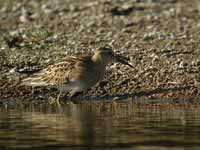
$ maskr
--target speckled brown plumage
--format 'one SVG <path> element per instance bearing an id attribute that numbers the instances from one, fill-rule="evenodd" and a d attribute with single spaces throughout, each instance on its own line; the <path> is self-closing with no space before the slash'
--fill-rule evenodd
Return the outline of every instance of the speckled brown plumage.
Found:
<path id="1" fill-rule="evenodd" d="M 23 80 L 22 79 L 22 84 L 24 85 L 35 86 L 57 86 L 60 91 L 66 92 L 70 92 L 71 97 L 72 96 L 78 92 L 84 91 L 88 89 L 94 85 L 100 80 L 102 79 L 107 65 L 111 62 L 115 61 L 115 60 L 122 63 L 126 65 L 133 67 L 124 60 L 124 59 L 125 58 L 115 54 L 111 48 L 106 48 L 102 47 L 104 48 L 99 48 L 95 50 L 94 55 L 79 56 L 75 57 L 71 56 L 65 58 L 64 61 L 51 65 L 50 65 L 42 70 L 34 74 L 30 77 Z M 56 99 L 59 100 L 59 97 Z"/>

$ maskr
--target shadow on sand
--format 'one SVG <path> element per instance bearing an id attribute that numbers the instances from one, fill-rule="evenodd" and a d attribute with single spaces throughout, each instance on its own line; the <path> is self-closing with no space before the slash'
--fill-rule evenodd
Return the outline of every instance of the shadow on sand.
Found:
<path id="1" fill-rule="evenodd" d="M 162 94 L 173 93 L 181 91 L 190 90 L 192 88 L 197 88 L 194 86 L 183 86 L 181 87 L 177 87 L 163 88 L 159 88 L 149 91 L 142 91 L 130 93 L 119 94 L 113 95 L 106 95 L 88 96 L 84 96 L 80 95 L 82 100 L 114 100 L 130 100 L 128 99 L 135 100 L 142 100 L 139 98 L 141 98 L 146 101 L 151 102 L 153 101 L 148 99 L 149 96 L 152 96 L 156 94 Z M 75 102 L 77 102 L 81 100 L 78 97 L 75 100 Z M 158 102 L 163 99 L 166 100 L 166 98 L 160 98 L 160 99 L 156 101 Z M 170 102 L 170 100 L 168 97 L 167 101 Z M 180 100 L 182 97 L 181 95 Z M 148 98 L 145 98 L 146 97 Z"/>

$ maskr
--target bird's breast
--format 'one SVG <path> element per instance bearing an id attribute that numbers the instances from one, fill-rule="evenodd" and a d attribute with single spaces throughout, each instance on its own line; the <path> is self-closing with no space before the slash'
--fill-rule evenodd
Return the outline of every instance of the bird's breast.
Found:
<path id="1" fill-rule="evenodd" d="M 88 73 L 85 73 L 83 80 L 84 87 L 87 89 L 93 86 L 99 81 L 103 78 L 105 71 L 105 69 L 100 69 L 92 68 L 94 69 L 89 69 L 91 70 L 86 72 Z"/>

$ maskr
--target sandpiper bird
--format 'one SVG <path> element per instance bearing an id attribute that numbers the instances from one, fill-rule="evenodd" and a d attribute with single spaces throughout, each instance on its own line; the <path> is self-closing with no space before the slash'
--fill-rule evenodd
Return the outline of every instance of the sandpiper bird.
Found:
<path id="1" fill-rule="evenodd" d="M 96 49 L 93 55 L 79 56 L 75 57 L 71 56 L 66 57 L 63 61 L 49 66 L 35 73 L 30 77 L 23 79 L 22 82 L 23 85 L 34 86 L 54 86 L 58 87 L 59 91 L 60 91 L 57 97 L 56 102 L 60 105 L 59 101 L 61 93 L 64 92 L 70 92 L 70 97 L 72 97 L 77 93 L 88 90 L 89 88 L 93 86 L 99 81 L 103 78 L 106 68 L 106 66 L 110 63 L 114 61 L 116 61 L 129 66 L 132 67 L 123 56 L 115 54 L 111 48 L 103 47 Z"/>

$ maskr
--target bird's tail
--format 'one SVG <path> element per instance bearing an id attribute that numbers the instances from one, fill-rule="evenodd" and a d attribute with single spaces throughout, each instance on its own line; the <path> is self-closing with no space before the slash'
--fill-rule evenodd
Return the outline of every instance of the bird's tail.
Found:
<path id="1" fill-rule="evenodd" d="M 43 80 L 41 76 L 37 75 L 34 75 L 31 77 L 26 78 L 21 81 L 21 85 L 32 86 L 45 86 L 49 84 Z"/>
<path id="2" fill-rule="evenodd" d="M 17 72 L 21 74 L 24 74 L 31 75 L 31 77 L 27 77 L 27 78 L 21 80 L 21 85 L 32 86 L 45 86 L 49 84 L 44 80 L 45 78 L 45 73 L 40 69 L 29 70 L 23 69 L 18 69 Z"/>

